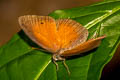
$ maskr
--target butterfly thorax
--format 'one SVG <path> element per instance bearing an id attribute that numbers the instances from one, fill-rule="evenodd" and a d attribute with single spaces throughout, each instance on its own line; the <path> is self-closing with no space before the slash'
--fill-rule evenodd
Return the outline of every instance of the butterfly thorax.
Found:
<path id="1" fill-rule="evenodd" d="M 55 54 L 54 53 L 52 57 L 54 61 L 66 60 L 65 59 L 65 58 L 60 55 L 61 54 L 56 53 Z"/>

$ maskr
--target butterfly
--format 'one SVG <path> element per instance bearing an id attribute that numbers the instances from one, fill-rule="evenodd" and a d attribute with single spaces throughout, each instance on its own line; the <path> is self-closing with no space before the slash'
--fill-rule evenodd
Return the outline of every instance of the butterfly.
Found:
<path id="1" fill-rule="evenodd" d="M 57 65 L 56 61 L 61 60 L 65 61 L 65 58 L 69 56 L 78 55 L 82 53 L 86 52 L 95 48 L 99 46 L 101 42 L 102 39 L 106 37 L 105 36 L 97 37 L 99 38 L 91 39 L 87 40 L 89 32 L 88 31 L 88 30 L 79 23 L 74 20 L 70 19 L 59 19 L 55 20 L 55 19 L 49 16 L 44 16 L 30 15 L 26 15 L 24 16 L 20 16 L 19 18 L 19 22 L 20 26 L 22 29 L 26 34 L 32 40 L 37 44 L 48 51 L 52 53 L 53 62 Z M 65 63 L 63 64 L 66 66 L 68 66 Z M 67 67 L 66 67 L 67 69 L 69 68 Z"/>

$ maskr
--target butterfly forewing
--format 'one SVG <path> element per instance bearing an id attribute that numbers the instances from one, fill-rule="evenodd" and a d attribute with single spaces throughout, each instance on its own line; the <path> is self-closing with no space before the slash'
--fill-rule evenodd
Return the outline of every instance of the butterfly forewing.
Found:
<path id="1" fill-rule="evenodd" d="M 23 16 L 19 18 L 19 23 L 21 27 L 28 36 L 36 43 L 40 46 L 41 46 L 51 52 L 56 52 L 59 48 L 59 44 L 58 39 L 59 39 L 57 34 L 56 23 L 54 19 L 48 16 L 39 16 L 33 15 L 29 15 L 27 16 Z"/>

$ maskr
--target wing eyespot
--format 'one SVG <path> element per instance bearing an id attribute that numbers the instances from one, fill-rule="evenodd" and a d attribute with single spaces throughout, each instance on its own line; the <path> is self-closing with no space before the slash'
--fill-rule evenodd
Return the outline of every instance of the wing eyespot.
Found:
<path id="1" fill-rule="evenodd" d="M 42 21 L 40 24 L 44 24 Z"/>

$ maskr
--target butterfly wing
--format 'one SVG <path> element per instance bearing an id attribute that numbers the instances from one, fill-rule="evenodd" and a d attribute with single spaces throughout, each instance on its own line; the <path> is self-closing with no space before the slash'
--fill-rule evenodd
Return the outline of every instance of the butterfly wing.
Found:
<path id="1" fill-rule="evenodd" d="M 106 37 L 104 36 L 100 36 L 102 37 L 99 37 L 95 39 L 91 39 L 81 44 L 80 44 L 69 50 L 64 51 L 61 55 L 63 56 L 67 56 L 78 55 L 78 54 L 86 52 L 95 48 L 99 46 L 101 42 L 102 39 Z"/>
<path id="2" fill-rule="evenodd" d="M 28 16 L 23 16 L 19 17 L 19 23 L 21 27 L 28 36 L 36 43 L 40 46 L 46 49 L 51 52 L 56 52 L 59 48 L 59 43 L 57 39 L 58 35 L 57 34 L 56 24 L 55 20 L 51 17 L 47 16 L 42 16 L 30 15 L 26 15 Z"/>
<path id="3" fill-rule="evenodd" d="M 82 25 L 75 21 L 70 19 L 58 19 L 56 22 L 57 26 L 58 34 L 60 38 L 60 46 L 61 50 L 60 51 L 63 51 L 69 49 L 67 48 L 72 48 L 73 47 L 79 43 L 79 44 L 85 42 L 87 40 L 88 34 L 88 30 L 83 27 L 82 26 Z M 61 53 L 63 52 L 59 52 Z"/>

